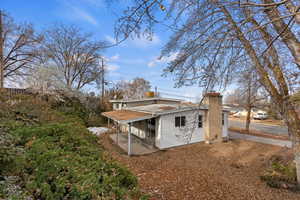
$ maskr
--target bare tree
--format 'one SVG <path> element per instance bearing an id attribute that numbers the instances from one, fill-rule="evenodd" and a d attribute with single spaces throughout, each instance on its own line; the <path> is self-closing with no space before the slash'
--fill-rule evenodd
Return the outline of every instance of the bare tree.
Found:
<path id="1" fill-rule="evenodd" d="M 247 111 L 245 127 L 246 131 L 250 132 L 249 131 L 251 120 L 252 109 L 258 106 L 258 105 L 261 101 L 265 99 L 262 92 L 261 91 L 261 86 L 258 80 L 258 78 L 256 72 L 250 68 L 250 71 L 248 68 L 246 72 L 242 72 L 237 81 L 237 89 L 234 90 L 233 94 L 231 94 L 231 98 L 234 103 L 238 104 L 243 107 Z"/>
<path id="2" fill-rule="evenodd" d="M 112 99 L 123 99 L 124 92 L 123 90 L 123 86 L 124 82 L 122 81 L 120 81 L 116 83 L 112 83 L 111 81 L 112 86 L 108 88 L 106 92 L 104 93 L 106 93 L 106 97 L 109 99 L 107 100 Z"/>
<path id="3" fill-rule="evenodd" d="M 63 81 L 63 77 L 61 72 L 54 66 L 48 66 L 46 67 L 41 65 L 39 66 L 35 66 L 34 69 L 30 70 L 28 75 L 22 82 L 25 86 L 32 89 L 37 90 L 43 93 L 50 93 L 56 90 L 60 90 L 66 87 Z"/>
<path id="4" fill-rule="evenodd" d="M 260 83 L 269 94 L 277 106 L 279 113 L 283 116 L 293 143 L 297 168 L 297 178 L 300 185 L 300 120 L 290 99 L 294 91 L 294 86 L 290 78 L 293 74 L 299 83 L 300 63 L 300 44 L 297 29 L 300 24 L 299 1 L 289 0 L 276 1 L 270 0 L 258 0 L 248 1 L 237 0 L 227 1 L 215 0 L 211 1 L 187 0 L 166 1 L 160 0 L 146 0 L 144 1 L 137 1 L 125 12 L 116 27 L 117 37 L 123 36 L 124 39 L 133 33 L 138 34 L 152 32 L 153 25 L 163 21 L 158 18 L 165 13 L 165 19 L 174 31 L 173 35 L 162 51 L 162 56 L 177 53 L 177 58 L 165 68 L 165 72 L 177 76 L 177 85 L 196 84 L 208 88 L 212 88 L 229 83 L 233 76 L 240 72 L 241 63 L 249 63 L 258 75 Z M 289 62 L 283 64 L 284 60 Z"/>
<path id="5" fill-rule="evenodd" d="M 45 40 L 43 45 L 42 50 L 44 54 L 45 61 L 44 62 L 50 66 L 54 65 L 57 69 L 62 75 L 62 80 L 68 89 L 74 89 L 79 90 L 85 86 L 89 84 L 95 83 L 97 79 L 101 79 L 101 73 L 103 73 L 100 62 L 102 58 L 100 52 L 104 50 L 106 46 L 106 43 L 101 41 L 92 41 L 92 35 L 90 34 L 83 33 L 81 29 L 77 27 L 73 26 L 68 26 L 60 24 L 53 27 L 45 32 Z"/>
<path id="6" fill-rule="evenodd" d="M 41 35 L 36 34 L 34 30 L 32 25 L 28 24 L 16 24 L 12 18 L 7 14 L 0 10 L 0 88 L 4 88 L 4 81 L 6 78 L 19 76 L 22 75 L 26 75 L 28 71 L 33 65 L 32 65 L 37 55 L 37 51 L 36 50 L 38 45 L 43 39 Z"/>
<path id="7" fill-rule="evenodd" d="M 115 84 L 116 85 L 112 88 L 111 95 L 114 95 L 113 98 L 135 99 L 136 99 L 145 97 L 145 93 L 150 90 L 151 87 L 150 82 L 142 78 L 136 77 L 138 78 L 135 78 L 131 81 L 121 81 Z"/>

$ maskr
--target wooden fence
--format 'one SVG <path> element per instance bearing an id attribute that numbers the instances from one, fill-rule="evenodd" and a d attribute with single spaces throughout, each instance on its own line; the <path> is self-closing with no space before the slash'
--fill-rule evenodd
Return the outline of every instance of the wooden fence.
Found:
<path id="1" fill-rule="evenodd" d="M 4 88 L 1 90 L 0 88 L 1 93 L 3 92 L 9 95 L 9 96 L 22 95 L 32 95 L 33 93 L 33 92 L 27 89 L 11 88 Z"/>

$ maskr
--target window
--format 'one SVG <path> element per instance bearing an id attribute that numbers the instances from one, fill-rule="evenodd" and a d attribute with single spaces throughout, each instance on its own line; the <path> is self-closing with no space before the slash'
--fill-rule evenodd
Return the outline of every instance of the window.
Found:
<path id="1" fill-rule="evenodd" d="M 198 118 L 198 128 L 202 128 L 203 126 L 203 124 L 202 115 L 199 115 Z"/>
<path id="2" fill-rule="evenodd" d="M 184 116 L 176 116 L 175 119 L 175 127 L 181 127 L 185 126 L 186 121 L 186 117 Z"/>
<path id="3" fill-rule="evenodd" d="M 223 112 L 222 115 L 222 125 L 224 125 L 225 117 Z"/>
<path id="4" fill-rule="evenodd" d="M 186 118 L 185 116 L 181 116 L 181 127 L 185 126 Z"/>

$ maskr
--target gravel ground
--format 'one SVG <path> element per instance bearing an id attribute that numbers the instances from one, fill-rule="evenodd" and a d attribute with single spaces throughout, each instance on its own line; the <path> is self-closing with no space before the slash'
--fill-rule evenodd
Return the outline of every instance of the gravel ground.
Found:
<path id="1" fill-rule="evenodd" d="M 110 141 L 107 135 L 103 135 L 100 139 L 105 148 L 114 159 L 125 165 L 138 177 L 140 186 L 143 191 L 151 195 L 151 199 L 198 200 L 255 200 L 300 200 L 300 194 L 281 189 L 275 189 L 268 187 L 265 183 L 260 180 L 259 176 L 262 175 L 270 157 L 275 154 L 291 156 L 291 150 L 270 145 L 256 143 L 251 141 L 235 140 L 224 143 L 208 145 L 203 143 L 193 144 L 157 152 L 150 155 L 129 157 Z"/>

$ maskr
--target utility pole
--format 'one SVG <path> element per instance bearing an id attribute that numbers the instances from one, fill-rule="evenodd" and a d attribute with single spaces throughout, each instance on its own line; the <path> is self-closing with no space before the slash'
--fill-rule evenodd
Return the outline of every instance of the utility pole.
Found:
<path id="1" fill-rule="evenodd" d="M 2 14 L 3 16 L 1 9 L 0 12 L 0 90 L 4 88 L 4 71 L 3 52 L 4 41 L 3 34 L 3 29 Z"/>
<path id="2" fill-rule="evenodd" d="M 101 82 L 102 81 L 101 85 L 102 83 L 102 91 L 100 92 L 102 92 L 101 96 L 102 102 L 102 106 L 104 103 L 104 88 L 105 90 L 104 86 L 105 82 L 104 75 L 105 70 L 104 69 L 104 60 L 102 57 L 102 62 L 101 69 L 102 73 L 101 74 L 102 78 Z"/>
<path id="3" fill-rule="evenodd" d="M 158 97 L 157 85 L 156 87 L 155 85 L 155 97 Z"/>

